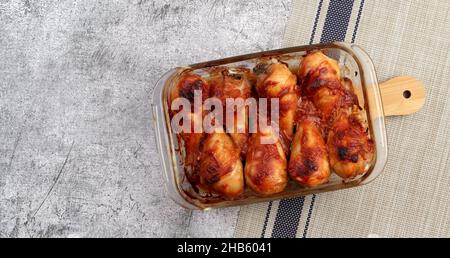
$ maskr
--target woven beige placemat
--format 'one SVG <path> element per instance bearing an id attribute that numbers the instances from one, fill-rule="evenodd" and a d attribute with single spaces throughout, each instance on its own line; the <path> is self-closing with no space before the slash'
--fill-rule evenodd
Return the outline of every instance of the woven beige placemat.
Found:
<path id="1" fill-rule="evenodd" d="M 424 82 L 427 93 L 427 100 L 422 110 L 414 115 L 397 117 L 390 117 L 386 119 L 389 155 L 385 170 L 374 182 L 362 187 L 287 200 L 246 206 L 241 208 L 235 232 L 235 237 L 420 237 L 450 237 L 450 1 L 429 1 L 381 0 L 377 1 L 351 0 L 331 0 L 299 1 L 294 0 L 285 37 L 285 46 L 290 46 L 337 40 L 353 41 L 364 48 L 372 58 L 380 81 L 400 75 L 413 75 Z"/>

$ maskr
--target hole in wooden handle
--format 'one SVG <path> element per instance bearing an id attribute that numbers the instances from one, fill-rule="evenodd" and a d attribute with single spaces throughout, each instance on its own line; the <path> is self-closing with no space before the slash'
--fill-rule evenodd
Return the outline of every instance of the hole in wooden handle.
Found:
<path id="1" fill-rule="evenodd" d="M 409 76 L 400 76 L 391 79 L 380 84 L 379 85 L 383 106 L 385 116 L 405 115 L 412 114 L 420 110 L 425 103 L 426 95 L 425 89 L 422 82 L 413 77 Z"/>
<path id="2" fill-rule="evenodd" d="M 403 97 L 407 99 L 411 97 L 411 91 L 407 90 L 406 89 L 403 93 Z"/>

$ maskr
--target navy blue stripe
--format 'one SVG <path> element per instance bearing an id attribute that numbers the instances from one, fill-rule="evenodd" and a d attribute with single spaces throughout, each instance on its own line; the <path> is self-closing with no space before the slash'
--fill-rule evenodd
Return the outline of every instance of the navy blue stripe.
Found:
<path id="1" fill-rule="evenodd" d="M 313 44 L 316 30 L 318 22 L 320 15 L 323 2 L 323 0 L 320 0 L 318 8 L 315 19 L 312 32 L 310 39 L 310 40 L 309 44 Z"/>
<path id="2" fill-rule="evenodd" d="M 298 227 L 299 222 L 301 215 L 304 203 L 304 196 L 298 198 L 285 200 L 281 200 L 278 208 L 272 233 L 272 237 L 295 237 Z M 320 0 L 318 6 L 313 27 L 310 40 L 311 45 L 314 40 L 314 38 L 318 23 L 323 3 L 323 0 Z M 270 215 L 270 211 L 272 202 L 270 202 L 268 210 L 266 214 L 266 219 L 264 225 L 262 237 L 266 234 L 265 233 L 267 222 Z M 296 211 L 293 214 L 292 211 Z"/>
<path id="3" fill-rule="evenodd" d="M 310 206 L 307 217 L 306 224 L 305 222 L 305 227 L 304 229 L 302 238 L 306 238 L 308 229 L 309 227 L 311 217 L 314 206 L 316 196 L 317 195 L 313 194 Z"/>
<path id="4" fill-rule="evenodd" d="M 303 234 L 303 238 L 306 238 L 307 236 L 309 226 L 312 212 L 314 208 L 314 206 L 316 195 L 314 194 L 312 198 L 311 204 L 309 210 Z M 353 33 L 351 42 L 354 43 L 358 29 L 359 24 L 364 5 L 364 0 L 362 0 L 359 7 L 358 14 Z M 344 33 L 343 39 L 339 39 L 339 40 L 343 40 L 345 39 L 346 29 Z M 348 25 L 348 20 L 346 26 L 347 27 Z M 350 12 L 351 14 L 351 9 Z M 322 36 L 323 38 L 323 33 Z"/>
<path id="5" fill-rule="evenodd" d="M 360 4 L 360 5 L 358 13 L 356 22 L 353 33 L 351 43 L 354 43 L 356 38 L 356 36 L 358 29 L 360 20 L 364 5 L 365 0 L 362 0 Z"/>
<path id="6" fill-rule="evenodd" d="M 267 210 L 265 219 L 262 232 L 261 237 L 262 238 L 266 237 L 265 236 L 266 228 L 267 228 L 268 220 L 270 216 L 272 204 L 272 201 L 270 201 L 269 205 Z"/>
<path id="7" fill-rule="evenodd" d="M 304 197 L 298 197 L 300 198 L 285 199 L 281 200 L 279 206 L 276 217 L 274 227 L 272 234 L 272 238 L 295 238 L 304 202 Z"/>
<path id="8" fill-rule="evenodd" d="M 346 36 L 348 25 L 352 11 L 354 0 L 331 0 L 329 5 L 321 38 L 320 42 L 325 43 L 337 41 L 344 41 Z"/>

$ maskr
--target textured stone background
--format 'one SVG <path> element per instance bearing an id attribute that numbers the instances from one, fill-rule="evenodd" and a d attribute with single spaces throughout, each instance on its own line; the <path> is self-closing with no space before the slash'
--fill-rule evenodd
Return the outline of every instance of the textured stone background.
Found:
<path id="1" fill-rule="evenodd" d="M 208 212 L 192 212 L 179 207 L 165 196 L 150 118 L 150 100 L 153 86 L 159 77 L 171 67 L 234 55 L 280 47 L 282 37 L 290 6 L 290 0 L 204 1 L 177 0 L 173 1 L 15 1 L 1 0 L 0 5 L 0 237 L 175 237 L 231 237 L 239 208 L 222 209 Z"/>

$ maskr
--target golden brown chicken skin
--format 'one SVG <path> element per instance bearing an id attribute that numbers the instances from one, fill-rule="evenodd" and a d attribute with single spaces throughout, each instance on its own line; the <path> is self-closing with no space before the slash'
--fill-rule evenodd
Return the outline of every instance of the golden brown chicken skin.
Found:
<path id="1" fill-rule="evenodd" d="M 239 157 L 239 153 L 232 141 L 229 135 L 226 134 L 224 130 L 220 128 L 214 133 L 207 135 L 202 148 L 200 160 L 200 182 L 203 188 L 216 193 L 227 199 L 232 199 L 237 197 L 243 193 L 244 189 L 244 183 L 243 166 Z"/>
<path id="2" fill-rule="evenodd" d="M 352 106 L 355 100 L 352 94 L 344 88 L 341 82 L 340 70 L 336 61 L 328 57 L 318 50 L 309 54 L 302 60 L 299 71 L 301 95 L 309 98 L 320 112 L 321 119 L 326 122 L 331 122 L 339 109 Z"/>
<path id="3" fill-rule="evenodd" d="M 292 143 L 290 159 L 289 160 L 288 171 L 291 178 L 298 183 L 307 187 L 312 187 L 320 185 L 327 182 L 330 176 L 330 168 L 328 158 L 328 151 L 326 146 L 322 129 L 320 125 L 320 119 L 312 114 L 314 110 L 311 103 L 304 103 L 307 101 L 302 101 L 302 106 L 298 111 L 298 113 L 302 113 L 296 127 L 296 132 Z"/>
<path id="4" fill-rule="evenodd" d="M 260 97 L 267 97 L 269 98 L 280 97 L 286 94 L 295 90 L 296 86 L 296 76 L 291 72 L 286 64 L 272 60 L 269 62 L 263 62 L 256 65 L 254 71 L 257 76 L 256 89 Z"/>
<path id="5" fill-rule="evenodd" d="M 367 167 L 373 158 L 374 149 L 372 140 L 368 138 L 367 132 L 360 121 L 358 114 L 354 113 L 348 114 L 347 111 L 343 111 L 336 119 L 329 131 L 327 142 L 329 152 L 330 162 L 331 165 L 336 174 L 343 178 L 352 178 L 365 172 Z"/>
<path id="6" fill-rule="evenodd" d="M 282 140 L 282 145 L 286 155 L 289 153 L 289 148 L 293 135 L 294 129 L 295 115 L 298 98 L 298 94 L 296 93 L 297 87 L 297 77 L 289 70 L 288 66 L 282 63 L 273 60 L 268 63 L 261 62 L 253 69 L 257 76 L 256 89 L 259 97 L 274 98 L 279 98 L 279 122 L 280 136 Z"/>
<path id="7" fill-rule="evenodd" d="M 177 84 L 176 82 L 176 87 L 172 87 L 170 92 L 169 101 L 171 104 L 174 99 L 180 97 L 184 98 L 188 100 L 193 104 L 194 100 L 194 94 L 196 90 L 201 91 L 202 95 L 202 99 L 203 101 L 209 97 L 209 93 L 210 87 L 208 83 L 204 79 L 198 75 L 188 72 L 179 77 Z"/>
<path id="8" fill-rule="evenodd" d="M 219 98 L 223 104 L 224 110 L 224 121 L 227 121 L 226 106 L 227 99 L 230 100 L 236 100 L 240 98 L 244 101 L 251 96 L 251 85 L 248 78 L 249 70 L 245 69 L 233 69 L 231 72 L 228 68 L 225 68 L 214 71 L 210 79 L 211 91 L 211 96 Z M 248 133 L 248 108 L 247 106 L 243 108 L 236 108 L 236 109 L 232 118 L 234 122 L 233 127 L 227 130 L 235 145 L 239 150 L 242 159 L 245 159 L 249 134 Z"/>
<path id="9" fill-rule="evenodd" d="M 202 141 L 204 137 L 204 133 L 194 133 L 194 127 L 202 127 L 202 121 L 203 111 L 199 114 L 195 114 L 193 109 L 194 95 L 194 91 L 197 90 L 201 91 L 203 100 L 207 98 L 209 94 L 209 84 L 199 76 L 191 73 L 184 73 L 179 79 L 175 86 L 171 90 L 169 94 L 169 104 L 171 105 L 175 99 L 181 97 L 187 99 L 191 104 L 191 109 L 187 121 L 182 122 L 190 124 L 191 133 L 183 132 L 179 133 L 177 136 L 181 138 L 183 146 L 184 146 L 185 154 L 184 164 L 187 178 L 194 186 L 199 183 L 199 169 L 200 149 Z M 170 115 L 172 117 L 182 110 L 175 111 L 171 110 Z"/>
<path id="10" fill-rule="evenodd" d="M 256 193 L 260 195 L 269 195 L 281 192 L 285 189 L 288 179 L 286 168 L 287 168 L 287 162 L 285 154 L 281 144 L 278 138 L 270 128 L 266 128 L 266 129 L 252 135 L 250 139 L 245 168 L 245 178 L 247 186 Z M 261 140 L 266 139 L 276 143 L 270 144 L 266 144 Z"/>

